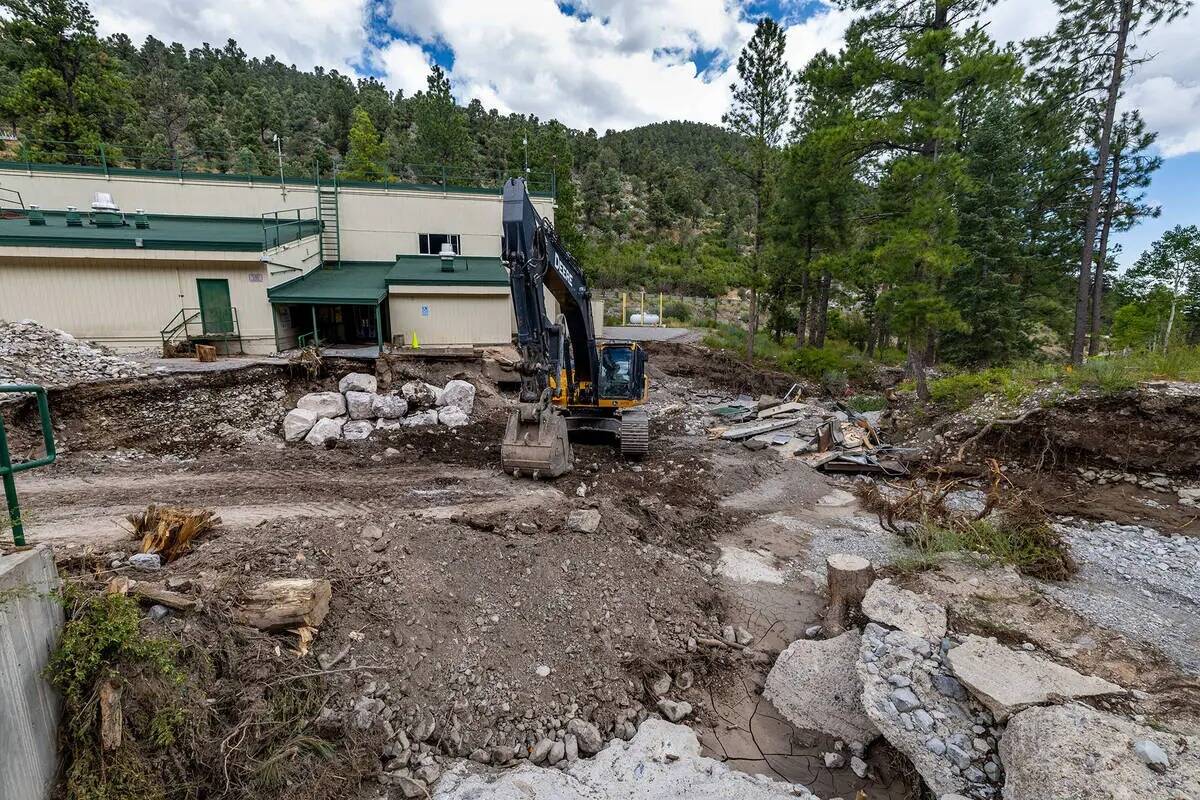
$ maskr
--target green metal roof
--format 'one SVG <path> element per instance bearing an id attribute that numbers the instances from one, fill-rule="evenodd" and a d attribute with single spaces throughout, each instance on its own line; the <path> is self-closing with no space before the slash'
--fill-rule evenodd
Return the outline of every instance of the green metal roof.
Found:
<path id="1" fill-rule="evenodd" d="M 385 277 L 393 266 L 389 263 L 343 262 L 340 268 L 319 268 L 291 281 L 268 290 L 268 298 L 271 303 L 332 304 L 376 305 L 386 297 Z"/>
<path id="2" fill-rule="evenodd" d="M 193 251 L 224 251 L 261 252 L 264 248 L 264 230 L 261 218 L 160 215 L 148 215 L 150 227 L 143 229 L 135 227 L 133 212 L 125 212 L 128 225 L 121 227 L 99 227 L 89 224 L 87 211 L 80 211 L 84 224 L 79 227 L 66 226 L 65 211 L 44 210 L 45 226 L 32 226 L 25 217 L 0 219 L 0 246 L 56 247 Z M 312 234 L 316 233 L 317 222 L 313 221 Z"/>
<path id="3" fill-rule="evenodd" d="M 454 260 L 454 271 L 443 271 L 441 257 L 434 255 L 397 255 L 395 264 L 387 274 L 385 282 L 389 285 L 450 285 L 473 286 L 509 286 L 509 277 L 499 258 L 457 256 Z"/>

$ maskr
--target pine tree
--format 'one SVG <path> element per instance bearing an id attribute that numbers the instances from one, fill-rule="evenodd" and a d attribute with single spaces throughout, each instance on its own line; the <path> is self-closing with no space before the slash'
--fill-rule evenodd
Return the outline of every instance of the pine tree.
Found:
<path id="1" fill-rule="evenodd" d="M 427 90 L 418 93 L 411 99 L 414 136 L 410 160 L 426 168 L 441 168 L 447 170 L 450 178 L 456 178 L 460 182 L 469 182 L 474 176 L 475 153 L 465 111 L 456 104 L 451 92 L 450 80 L 440 66 L 434 65 L 427 79 Z"/>
<path id="2" fill-rule="evenodd" d="M 339 175 L 346 180 L 365 181 L 386 181 L 390 177 L 386 162 L 386 147 L 380 138 L 370 116 L 365 109 L 359 107 L 353 111 L 353 123 L 350 130 L 348 151 Z"/>
<path id="3" fill-rule="evenodd" d="M 1081 95 L 1090 98 L 1100 120 L 1096 134 L 1088 203 L 1078 264 L 1074 329 L 1071 358 L 1074 364 L 1082 363 L 1088 330 L 1092 272 L 1106 176 L 1109 172 L 1116 108 L 1131 67 L 1144 60 L 1136 57 L 1138 37 L 1161 22 L 1169 22 L 1187 12 L 1191 0 L 1056 0 L 1061 16 L 1054 34 L 1032 42 L 1031 54 L 1043 69 L 1073 75 Z"/>
<path id="4" fill-rule="evenodd" d="M 786 38 L 782 29 L 772 18 L 764 17 L 758 23 L 753 36 L 740 55 L 737 64 L 738 82 L 731 85 L 732 103 L 722 120 L 732 131 L 748 139 L 748 153 L 736 162 L 737 168 L 748 177 L 753 195 L 752 246 L 748 272 L 750 302 L 746 360 L 753 362 L 754 342 L 759 323 L 758 294 L 762 270 L 762 256 L 766 238 L 765 214 L 770 205 L 773 167 L 777 148 L 788 120 L 793 76 L 784 59 Z"/>

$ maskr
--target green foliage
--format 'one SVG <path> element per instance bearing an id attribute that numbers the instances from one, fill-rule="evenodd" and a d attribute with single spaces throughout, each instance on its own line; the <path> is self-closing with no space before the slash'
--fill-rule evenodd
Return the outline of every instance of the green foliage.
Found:
<path id="1" fill-rule="evenodd" d="M 846 400 L 847 405 L 852 409 L 860 413 L 878 411 L 884 410 L 887 406 L 887 401 L 882 395 L 872 394 L 855 394 Z"/>
<path id="2" fill-rule="evenodd" d="M 976 372 L 966 372 L 931 381 L 929 385 L 932 402 L 948 410 L 962 410 L 987 395 L 997 395 L 1010 405 L 1017 405 L 1033 392 L 1035 385 L 1018 370 L 1002 368 L 992 368 Z"/>
<path id="3" fill-rule="evenodd" d="M 115 592 L 89 596 L 68 583 L 64 589 L 63 599 L 67 612 L 67 620 L 57 647 L 51 655 L 46 668 L 46 676 L 53 686 L 61 692 L 67 705 L 78 707 L 86 704 L 99 681 L 117 677 L 121 666 L 140 664 L 160 675 L 169 677 L 175 675 L 174 645 L 168 641 L 145 637 L 139 627 L 141 617 L 136 601 Z"/>
<path id="4" fill-rule="evenodd" d="M 379 136 L 369 114 L 360 106 L 353 111 L 353 121 L 349 134 L 349 146 L 344 164 L 339 177 L 349 180 L 382 182 L 389 178 L 386 162 L 386 147 Z"/>
<path id="5" fill-rule="evenodd" d="M 687 323 L 691 321 L 692 317 L 692 310 L 690 306 L 681 300 L 672 300 L 664 303 L 663 308 L 663 315 L 668 319 L 674 320 L 683 323 Z"/>

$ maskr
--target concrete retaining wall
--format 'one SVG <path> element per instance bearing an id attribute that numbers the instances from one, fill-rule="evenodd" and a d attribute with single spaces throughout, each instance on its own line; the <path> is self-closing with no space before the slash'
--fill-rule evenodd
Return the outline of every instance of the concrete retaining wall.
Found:
<path id="1" fill-rule="evenodd" d="M 63 609 L 52 595 L 59 583 L 51 551 L 45 544 L 30 550 L 0 557 L 0 798 L 7 800 L 44 800 L 49 794 L 57 769 L 56 733 L 60 712 L 59 699 L 41 675 L 50 653 L 57 642 L 63 623 Z"/>

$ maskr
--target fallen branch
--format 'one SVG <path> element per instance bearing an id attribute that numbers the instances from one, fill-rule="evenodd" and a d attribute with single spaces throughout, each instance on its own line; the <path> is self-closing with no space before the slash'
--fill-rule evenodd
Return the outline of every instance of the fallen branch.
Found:
<path id="1" fill-rule="evenodd" d="M 203 605 L 202 601 L 177 592 L 171 591 L 152 583 L 134 580 L 127 577 L 115 577 L 109 581 L 106 591 L 111 594 L 131 595 L 178 610 L 189 611 L 198 611 L 202 609 Z"/>
<path id="2" fill-rule="evenodd" d="M 997 419 L 989 421 L 986 425 L 975 434 L 963 442 L 959 448 L 956 455 L 955 461 L 961 463 L 965 457 L 965 453 L 968 447 L 986 435 L 996 426 L 1010 426 L 1022 423 L 1030 416 L 1040 410 L 1040 408 L 1033 408 L 1012 419 Z"/>

